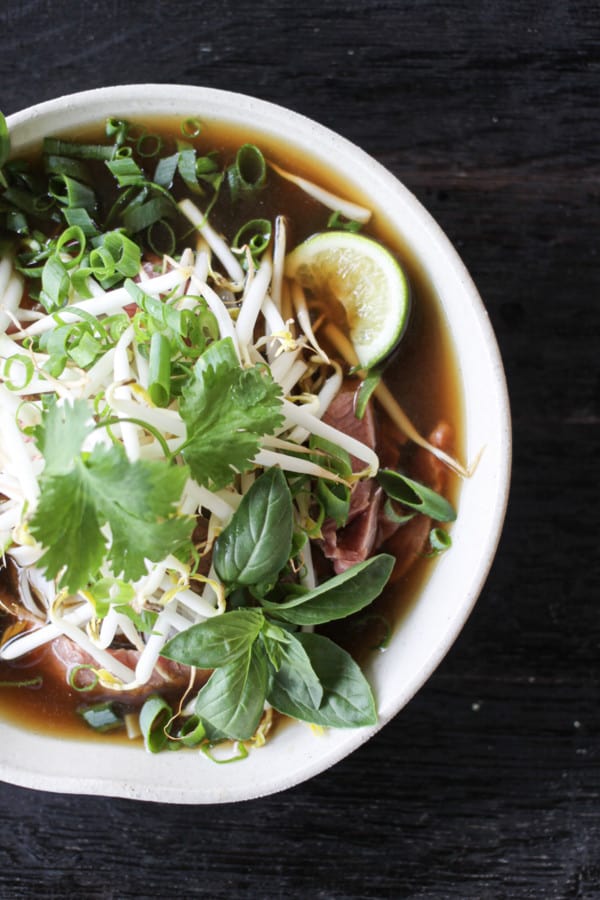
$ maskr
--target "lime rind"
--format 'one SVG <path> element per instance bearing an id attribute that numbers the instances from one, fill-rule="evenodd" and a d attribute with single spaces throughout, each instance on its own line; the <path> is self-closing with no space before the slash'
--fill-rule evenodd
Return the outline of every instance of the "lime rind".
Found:
<path id="1" fill-rule="evenodd" d="M 336 298 L 345 308 L 350 337 L 360 364 L 364 368 L 371 368 L 391 353 L 403 335 L 407 324 L 410 301 L 408 282 L 404 273 L 394 256 L 379 243 L 362 235 L 345 232 L 323 232 L 308 239 L 291 252 L 286 259 L 285 274 L 301 283 L 303 287 L 324 300 Z"/>

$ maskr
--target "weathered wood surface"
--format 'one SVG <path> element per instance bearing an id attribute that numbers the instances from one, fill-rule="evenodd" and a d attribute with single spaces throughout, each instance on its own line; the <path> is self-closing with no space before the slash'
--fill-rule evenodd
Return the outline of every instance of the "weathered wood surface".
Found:
<path id="1" fill-rule="evenodd" d="M 600 896 L 600 709 L 597 517 L 600 421 L 598 236 L 600 221 L 600 28 L 594 2 L 357 2 L 241 2 L 50 3 L 33 0 L 2 5 L 0 12 L 0 106 L 6 113 L 72 90 L 122 82 L 184 82 L 241 90 L 298 109 L 356 141 L 398 175 L 426 205 L 454 241 L 480 290 L 499 338 L 512 398 L 515 435 L 514 480 L 505 533 L 484 593 L 463 633 L 439 669 L 409 706 L 371 742 L 327 773 L 282 795 L 234 807 L 166 807 L 119 800 L 56 796 L 0 785 L 0 897 L 103 898 L 187 897 L 267 898 L 594 898 Z"/>

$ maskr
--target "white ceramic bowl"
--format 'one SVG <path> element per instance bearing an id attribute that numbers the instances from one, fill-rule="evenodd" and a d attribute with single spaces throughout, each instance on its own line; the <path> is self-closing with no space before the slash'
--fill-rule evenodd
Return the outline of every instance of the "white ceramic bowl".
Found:
<path id="1" fill-rule="evenodd" d="M 366 741 L 401 709 L 429 677 L 453 643 L 479 595 L 493 559 L 504 518 L 509 483 L 511 450 L 509 407 L 502 364 L 488 317 L 471 279 L 445 235 L 415 197 L 384 168 L 351 143 L 318 124 L 283 108 L 246 96 L 205 88 L 163 85 L 127 85 L 74 94 L 24 110 L 8 118 L 13 148 L 16 153 L 36 144 L 43 136 L 98 122 L 109 116 L 190 115 L 252 129 L 258 137 L 281 138 L 298 149 L 298 153 L 327 167 L 334 161 L 344 180 L 366 196 L 374 209 L 385 207 L 388 222 L 420 262 L 439 299 L 459 362 L 466 421 L 466 457 L 471 460 L 483 446 L 484 452 L 476 472 L 461 488 L 458 520 L 453 527 L 453 548 L 438 560 L 419 597 L 396 630 L 388 651 L 375 657 L 367 672 L 379 704 L 378 726 L 356 730 L 333 730 L 317 737 L 303 724 L 282 728 L 267 745 L 236 765 L 216 766 L 196 751 L 150 755 L 140 747 L 51 738 L 0 721 L 0 778 L 18 785 L 54 791 L 117 796 L 176 803 L 210 803 L 239 801 L 283 790 L 326 769 Z"/>

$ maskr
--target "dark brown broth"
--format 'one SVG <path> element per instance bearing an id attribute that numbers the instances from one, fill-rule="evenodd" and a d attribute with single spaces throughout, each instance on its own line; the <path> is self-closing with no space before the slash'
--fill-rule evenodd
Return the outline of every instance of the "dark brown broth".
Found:
<path id="1" fill-rule="evenodd" d="M 387 220 L 384 210 L 375 210 L 371 221 L 363 232 L 377 238 L 395 254 L 409 276 L 413 301 L 410 325 L 401 345 L 384 378 L 400 404 L 422 434 L 427 435 L 441 419 L 454 425 L 456 436 L 455 452 L 460 456 L 462 451 L 463 411 L 457 364 L 440 308 L 428 279 L 419 262 L 410 252 Z M 232 212 L 226 201 L 226 191 L 211 212 L 211 225 L 231 237 L 249 218 L 273 218 L 279 214 L 285 214 L 292 226 L 288 249 L 313 233 L 324 230 L 330 213 L 300 189 L 269 170 L 269 186 L 261 193 L 257 202 L 243 202 Z M 97 735 L 77 715 L 77 707 L 85 703 L 85 695 L 47 677 L 43 688 L 0 687 L 0 713 L 2 717 L 34 731 L 72 737 L 97 739 Z M 256 143 L 268 159 L 315 182 L 348 199 L 369 207 L 369 196 L 354 189 L 336 172 L 300 155 L 298 151 L 281 141 L 266 140 L 258 135 L 219 124 L 206 123 L 200 137 L 191 142 L 201 154 L 218 149 L 222 163 L 231 163 L 239 146 L 246 142 Z M 327 630 L 361 659 L 379 644 L 386 634 L 384 619 L 394 629 L 416 599 L 434 561 L 423 558 L 405 576 L 385 591 L 372 608 L 338 630 L 330 626 Z M 12 682 L 33 678 L 44 671 L 44 655 L 51 650 L 47 647 L 26 658 L 11 663 L 0 660 L 0 682 Z M 148 130 L 160 133 L 174 150 L 174 135 L 179 137 L 179 120 L 165 119 L 147 120 Z M 60 136 L 83 141 L 101 141 L 103 132 L 96 128 Z M 458 493 L 458 480 L 452 477 L 447 495 L 456 503 Z M 124 732 L 111 732 L 102 739 L 125 740 Z"/>

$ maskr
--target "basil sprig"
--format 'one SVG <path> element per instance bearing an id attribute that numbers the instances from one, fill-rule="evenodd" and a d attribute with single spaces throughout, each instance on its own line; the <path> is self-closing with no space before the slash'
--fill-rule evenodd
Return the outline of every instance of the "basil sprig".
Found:
<path id="1" fill-rule="evenodd" d="M 214 668 L 214 672 L 196 697 L 195 713 L 204 724 L 208 735 L 241 740 L 250 739 L 257 729 L 266 701 L 282 713 L 311 723 L 341 728 L 373 725 L 377 720 L 372 692 L 361 670 L 348 653 L 321 635 L 289 632 L 278 625 L 259 609 L 231 611 L 195 626 L 175 636 L 163 647 L 162 656 L 201 668 Z"/>
<path id="2" fill-rule="evenodd" d="M 360 669 L 347 652 L 322 635 L 294 632 L 297 625 L 323 623 L 348 616 L 364 608 L 381 592 L 393 568 L 394 558 L 385 554 L 378 555 L 309 590 L 281 579 L 292 555 L 294 518 L 291 492 L 282 471 L 274 467 L 258 478 L 244 497 L 231 521 L 216 541 L 213 558 L 217 573 L 238 603 L 241 592 L 248 602 L 262 605 L 234 609 L 192 627 L 172 638 L 163 648 L 162 655 L 188 665 L 215 670 L 196 698 L 195 714 L 204 725 L 208 736 L 247 740 L 256 732 L 266 701 L 283 714 L 323 726 L 358 727 L 376 723 L 376 709 L 371 689 Z"/>

